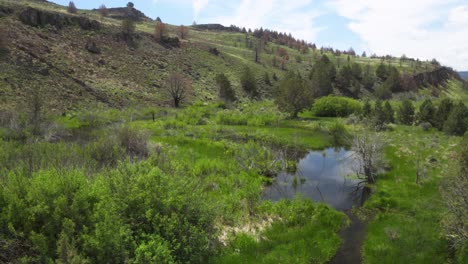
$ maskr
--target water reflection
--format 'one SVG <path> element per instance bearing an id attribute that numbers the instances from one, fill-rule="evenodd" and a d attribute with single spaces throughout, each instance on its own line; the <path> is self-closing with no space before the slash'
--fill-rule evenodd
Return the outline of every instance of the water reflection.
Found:
<path id="1" fill-rule="evenodd" d="M 266 188 L 263 194 L 264 199 L 276 201 L 282 199 L 290 199 L 299 193 L 315 201 L 326 203 L 339 210 L 346 210 L 351 209 L 354 205 L 359 206 L 363 204 L 363 188 L 358 186 L 360 180 L 350 176 L 354 174 L 356 162 L 353 158 L 353 153 L 342 148 L 335 149 L 331 148 L 322 151 L 313 151 L 308 153 L 304 158 L 299 161 L 296 173 L 292 174 L 284 172 L 279 174 L 276 178 L 274 183 Z"/>

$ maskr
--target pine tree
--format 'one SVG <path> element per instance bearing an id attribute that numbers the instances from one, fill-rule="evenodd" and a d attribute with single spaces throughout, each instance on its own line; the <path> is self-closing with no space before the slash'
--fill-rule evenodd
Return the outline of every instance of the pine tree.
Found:
<path id="1" fill-rule="evenodd" d="M 363 107 L 363 112 L 362 112 L 364 117 L 370 117 L 372 113 L 371 105 L 369 101 L 370 100 L 366 100 Z"/>
<path id="2" fill-rule="evenodd" d="M 468 127 L 468 110 L 467 108 L 463 103 L 462 101 L 454 106 L 452 110 L 448 116 L 447 120 L 444 125 L 444 130 L 447 134 L 461 136 L 465 133 Z"/>
<path id="3" fill-rule="evenodd" d="M 434 126 L 435 122 L 434 121 L 435 109 L 430 99 L 428 99 L 424 101 L 419 108 L 419 112 L 417 116 L 418 121 L 420 124 L 423 123 L 429 123 Z"/>
<path id="4" fill-rule="evenodd" d="M 296 117 L 301 111 L 308 108 L 312 105 L 313 99 L 311 91 L 308 86 L 305 80 L 298 74 L 292 73 L 294 72 L 289 72 L 287 75 L 280 83 L 277 95 L 275 100 L 280 110 L 290 113 L 292 117 Z"/>
<path id="5" fill-rule="evenodd" d="M 326 96 L 332 93 L 333 89 L 333 83 L 336 77 L 336 69 L 333 63 L 332 63 L 325 54 L 317 63 L 313 68 L 309 76 L 311 81 L 313 92 L 314 90 L 314 97 L 319 97 Z"/>
<path id="6" fill-rule="evenodd" d="M 70 1 L 68 6 L 67 8 L 67 12 L 69 13 L 76 14 L 78 10 L 73 1 Z"/>
<path id="7" fill-rule="evenodd" d="M 402 104 L 398 110 L 398 118 L 400 123 L 407 125 L 412 125 L 414 118 L 414 112 L 415 110 L 413 105 L 410 100 L 406 100 L 402 102 Z"/>
<path id="8" fill-rule="evenodd" d="M 386 122 L 386 115 L 382 106 L 382 103 L 379 99 L 375 104 L 373 114 L 373 124 L 376 129 L 379 130 L 383 127 Z"/>
<path id="9" fill-rule="evenodd" d="M 251 98 L 255 98 L 258 97 L 259 93 L 256 81 L 254 76 L 250 68 L 246 66 L 241 76 L 241 85 L 243 89 Z"/>
<path id="10" fill-rule="evenodd" d="M 219 88 L 219 95 L 222 100 L 227 103 L 230 103 L 236 100 L 235 92 L 231 85 L 231 84 L 228 78 L 222 73 L 216 76 L 216 82 Z"/>
<path id="11" fill-rule="evenodd" d="M 386 101 L 384 105 L 385 122 L 388 123 L 393 123 L 395 122 L 394 117 L 394 111 L 389 101 Z"/>
<path id="12" fill-rule="evenodd" d="M 443 130 L 444 124 L 446 121 L 453 107 L 453 102 L 450 98 L 446 98 L 441 101 L 437 110 L 434 117 L 435 127 L 440 130 Z"/>

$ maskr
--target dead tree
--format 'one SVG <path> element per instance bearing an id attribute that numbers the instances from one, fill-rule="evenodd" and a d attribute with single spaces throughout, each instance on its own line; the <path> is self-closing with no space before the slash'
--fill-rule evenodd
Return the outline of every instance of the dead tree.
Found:
<path id="1" fill-rule="evenodd" d="M 375 183 L 378 170 L 382 167 L 383 163 L 382 155 L 384 144 L 380 134 L 368 132 L 369 131 L 363 131 L 355 135 L 352 144 L 352 150 L 357 161 L 358 165 L 357 172 L 358 176 L 362 176 L 366 182 L 371 184 Z"/>
<path id="2" fill-rule="evenodd" d="M 171 74 L 170 74 L 166 81 L 165 90 L 167 97 L 173 101 L 175 107 L 178 108 L 182 102 L 187 100 L 191 97 L 192 93 L 192 86 L 190 81 L 181 73 L 176 72 Z"/>

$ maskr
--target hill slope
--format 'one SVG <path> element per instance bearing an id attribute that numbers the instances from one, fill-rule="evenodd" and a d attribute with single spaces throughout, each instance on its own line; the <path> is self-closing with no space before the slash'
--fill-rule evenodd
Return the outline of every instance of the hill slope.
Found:
<path id="1" fill-rule="evenodd" d="M 204 100 L 217 100 L 215 76 L 220 73 L 227 74 L 239 96 L 243 94 L 240 84 L 239 78 L 245 66 L 251 67 L 256 77 L 263 97 L 270 96 L 276 83 L 268 84 L 264 79 L 265 74 L 281 77 L 287 70 L 295 70 L 306 76 L 321 54 L 327 54 L 336 65 L 344 65 L 348 59 L 347 55 L 333 55 L 326 51 L 308 49 L 304 52 L 281 45 L 288 54 L 284 69 L 279 69 L 276 52 L 280 46 L 273 41 L 267 42 L 259 57 L 259 62 L 255 64 L 252 44 L 258 40 L 250 34 L 228 30 L 228 28 L 191 27 L 188 39 L 182 40 L 179 48 L 157 42 L 153 36 L 155 23 L 137 10 L 132 11 L 136 18 L 136 31 L 130 44 L 121 38 L 122 9 L 112 9 L 109 17 L 101 18 L 96 10 L 79 10 L 78 14 L 68 14 L 65 7 L 42 1 L 16 1 L 0 0 L 0 34 L 6 43 L 0 66 L 0 103 L 3 108 L 12 108 L 20 105 L 31 91 L 39 89 L 46 98 L 49 109 L 61 110 L 93 105 L 102 105 L 119 108 L 126 106 L 146 104 L 163 104 L 167 103 L 161 95 L 164 80 L 170 72 L 181 71 L 192 80 L 197 99 Z M 396 59 L 387 59 L 384 63 L 397 67 L 401 72 L 418 73 L 434 70 L 434 66 L 428 63 L 402 62 Z M 351 56 L 348 61 L 370 66 L 372 72 L 381 62 L 381 58 L 365 58 Z M 176 36 L 178 27 L 168 26 L 169 36 Z M 215 48 L 221 53 L 213 52 Z"/>

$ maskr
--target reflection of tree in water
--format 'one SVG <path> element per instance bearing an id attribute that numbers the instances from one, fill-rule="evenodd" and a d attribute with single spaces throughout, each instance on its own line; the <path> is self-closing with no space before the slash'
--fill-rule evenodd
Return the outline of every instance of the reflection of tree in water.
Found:
<path id="1" fill-rule="evenodd" d="M 351 203 L 356 205 L 361 203 L 360 199 L 362 198 L 363 188 L 359 186 L 357 180 L 350 179 L 347 175 L 353 171 L 352 167 L 356 161 L 353 157 L 353 153 L 339 148 L 325 150 L 321 152 L 311 152 L 298 162 L 298 167 L 295 173 L 288 173 L 284 171 L 278 175 L 274 184 L 267 189 L 266 194 L 267 199 L 293 198 L 298 193 L 302 193 L 315 200 L 324 202 L 337 207 L 348 207 Z M 326 184 L 325 191 L 323 186 L 324 182 Z"/>

